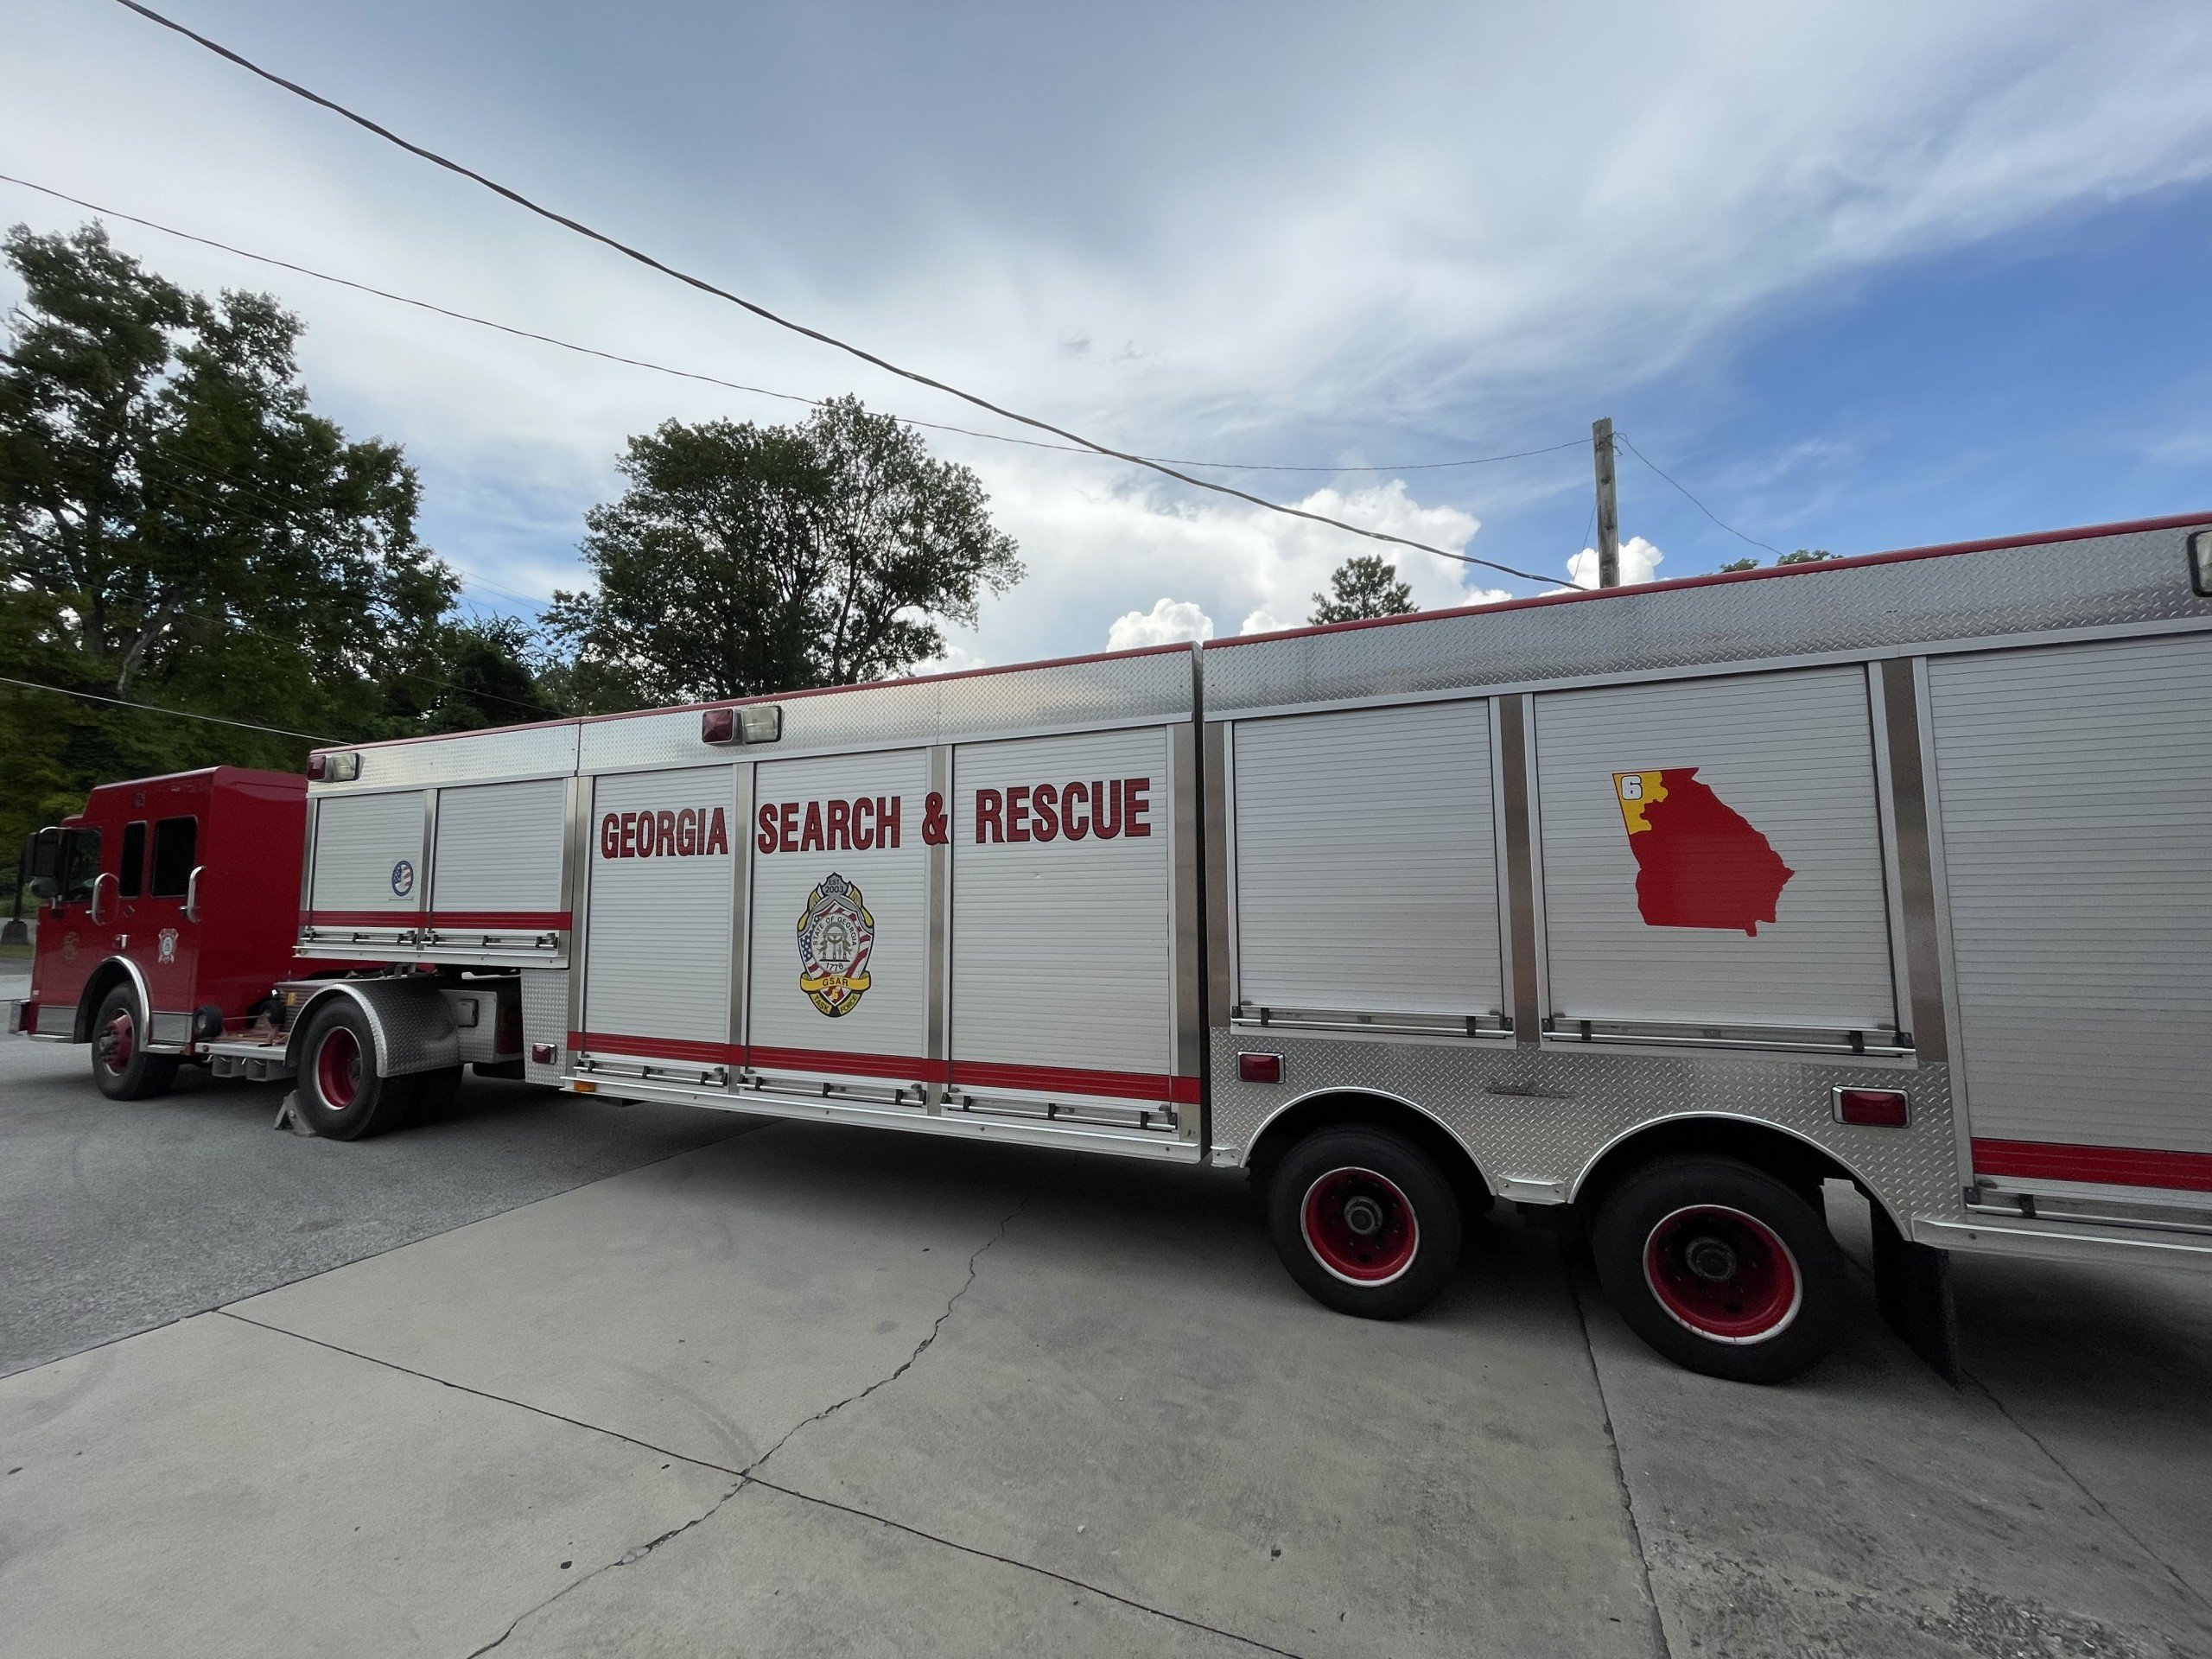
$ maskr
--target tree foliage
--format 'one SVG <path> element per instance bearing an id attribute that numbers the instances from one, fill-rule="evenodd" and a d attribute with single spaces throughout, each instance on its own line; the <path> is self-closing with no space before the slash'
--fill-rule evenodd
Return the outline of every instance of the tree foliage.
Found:
<path id="1" fill-rule="evenodd" d="M 848 397 L 831 402 L 799 426 L 665 422 L 655 433 L 632 438 L 620 465 L 628 489 L 588 513 L 582 553 L 597 582 L 589 593 L 557 593 L 543 620 L 549 637 L 565 655 L 559 683 L 577 707 L 605 709 L 844 683 L 890 676 L 944 650 L 938 619 L 973 626 L 982 591 L 1004 592 L 1024 574 L 1013 538 L 992 526 L 982 484 L 970 468 L 932 458 L 912 429 Z"/>
<path id="2" fill-rule="evenodd" d="M 1813 563 L 1825 562 L 1837 556 L 1827 550 L 1802 549 L 1779 555 L 1774 563 L 1778 566 L 1790 566 Z M 1720 573 L 1734 573 L 1760 569 L 1762 562 L 1757 556 L 1747 556 L 1723 563 L 1717 568 Z"/>
<path id="3" fill-rule="evenodd" d="M 1315 623 L 1332 623 L 1405 614 L 1417 610 L 1409 585 L 1398 579 L 1395 566 L 1380 556 L 1352 556 L 1332 573 L 1329 594 L 1314 593 L 1313 619 Z"/>
<path id="4" fill-rule="evenodd" d="M 25 286 L 0 363 L 0 674 L 58 687 L 342 739 L 526 718 L 546 705 L 516 685 L 519 643 L 511 631 L 448 620 L 459 582 L 416 537 L 417 479 L 395 444 L 353 440 L 310 409 L 295 355 L 301 324 L 264 294 L 190 294 L 115 249 L 97 223 L 67 235 L 7 234 L 3 254 Z M 219 763 L 297 767 L 306 741 L 3 686 L 0 690 L 0 844 L 78 804 L 91 783 Z"/>

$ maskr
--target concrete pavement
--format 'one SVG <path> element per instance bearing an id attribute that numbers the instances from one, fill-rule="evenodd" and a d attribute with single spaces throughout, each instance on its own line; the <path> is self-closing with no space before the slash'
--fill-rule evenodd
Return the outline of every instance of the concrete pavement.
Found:
<path id="1" fill-rule="evenodd" d="M 1484 1228 L 1459 1284 L 1421 1321 L 1381 1326 L 1326 1314 L 1283 1277 L 1236 1176 L 779 1123 L 511 1210 L 0 1382 L 0 1601 L 17 1653 L 834 1654 L 1117 1653 L 2167 1656 L 2212 1652 L 2204 1382 L 2212 1374 L 2212 1293 L 2196 1277 L 1962 1262 L 1971 1388 L 1942 1385 L 1862 1312 L 1847 1351 L 1789 1388 L 1751 1390 L 1680 1373 L 1636 1344 L 1548 1238 L 1508 1220 Z"/>
<path id="2" fill-rule="evenodd" d="M 0 1376 L 350 1262 L 734 1134 L 750 1122 L 671 1106 L 621 1106 L 516 1084 L 470 1079 L 459 1111 L 419 1128 L 349 1146 L 270 1132 L 283 1086 L 219 1083 L 188 1068 L 172 1095 L 142 1102 L 109 1102 L 93 1086 L 86 1047 L 0 1038 Z M 0 981 L 0 997 L 24 995 L 28 980 Z"/>

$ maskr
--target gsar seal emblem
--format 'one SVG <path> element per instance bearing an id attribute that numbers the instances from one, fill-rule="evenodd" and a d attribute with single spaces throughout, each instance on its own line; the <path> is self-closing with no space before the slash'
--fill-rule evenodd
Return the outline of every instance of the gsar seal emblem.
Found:
<path id="1" fill-rule="evenodd" d="M 802 964 L 798 984 L 821 1014 L 840 1018 L 852 1010 L 873 982 L 868 970 L 874 938 L 874 924 L 858 887 L 833 873 L 809 893 L 805 910 L 798 920 L 797 941 Z"/>

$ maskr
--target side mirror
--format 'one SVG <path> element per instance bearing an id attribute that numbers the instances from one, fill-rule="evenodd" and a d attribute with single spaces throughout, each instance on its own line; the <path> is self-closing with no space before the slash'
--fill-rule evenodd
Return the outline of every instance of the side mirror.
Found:
<path id="1" fill-rule="evenodd" d="M 25 889 L 34 899 L 42 904 L 53 902 L 59 890 L 57 880 L 50 875 L 33 875 L 25 884 Z"/>

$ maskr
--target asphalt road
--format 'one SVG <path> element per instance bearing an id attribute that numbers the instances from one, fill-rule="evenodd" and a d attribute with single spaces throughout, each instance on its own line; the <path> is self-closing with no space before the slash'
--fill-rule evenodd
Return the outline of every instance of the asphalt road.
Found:
<path id="1" fill-rule="evenodd" d="M 2212 1281 L 2194 1275 L 1961 1262 L 1969 1385 L 1941 1383 L 1860 1308 L 1844 1350 L 1795 1384 L 1758 1390 L 1688 1375 L 1643 1349 L 1550 1238 L 1504 1218 L 1481 1229 L 1462 1279 L 1423 1319 L 1385 1326 L 1329 1315 L 1289 1285 L 1235 1175 L 852 1130 L 623 1111 L 472 1082 L 448 1123 L 353 1147 L 270 1134 L 268 1091 L 202 1090 L 164 1105 L 111 1109 L 75 1076 L 80 1052 L 0 1045 L 0 1209 L 10 1353 L 86 1350 L 0 1380 L 0 1599 L 12 1655 L 753 1654 L 1847 1655 L 2128 1659 L 2212 1653 Z M 1864 1217 L 1831 1190 L 1847 1241 Z"/>
<path id="2" fill-rule="evenodd" d="M 141 1103 L 110 1102 L 93 1086 L 86 1048 L 0 1036 L 0 1376 L 357 1260 L 733 1135 L 752 1122 L 677 1107 L 599 1103 L 517 1084 L 472 1080 L 458 1112 L 411 1132 L 348 1145 L 270 1131 L 285 1087 L 214 1081 L 188 1067 L 173 1095 Z M 0 979 L 0 998 L 22 996 L 26 981 Z"/>

